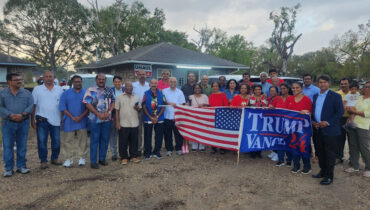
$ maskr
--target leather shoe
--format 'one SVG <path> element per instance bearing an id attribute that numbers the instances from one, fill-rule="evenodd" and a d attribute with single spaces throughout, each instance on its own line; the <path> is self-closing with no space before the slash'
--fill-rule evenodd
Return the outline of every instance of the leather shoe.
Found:
<path id="1" fill-rule="evenodd" d="M 330 178 L 325 178 L 319 183 L 322 185 L 329 185 L 334 181 Z"/>
<path id="2" fill-rule="evenodd" d="M 312 175 L 313 178 L 323 178 L 324 177 L 320 171 L 319 173 L 315 174 Z"/>
<path id="3" fill-rule="evenodd" d="M 107 160 L 99 160 L 99 164 L 105 166 L 107 166 L 109 164 L 105 161 Z"/>
<path id="4" fill-rule="evenodd" d="M 61 162 L 57 159 L 53 160 L 51 160 L 51 164 L 59 166 L 60 165 L 62 165 L 62 162 Z"/>

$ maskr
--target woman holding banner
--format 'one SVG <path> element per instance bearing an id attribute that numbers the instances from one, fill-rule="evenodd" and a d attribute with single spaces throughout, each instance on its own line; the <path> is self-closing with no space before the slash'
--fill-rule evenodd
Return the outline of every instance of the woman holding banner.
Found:
<path id="1" fill-rule="evenodd" d="M 282 83 L 280 86 L 280 95 L 283 103 L 282 103 L 280 108 L 287 108 L 287 102 L 288 102 L 287 100 L 290 95 L 292 95 L 292 91 L 290 87 L 287 83 Z"/>
<path id="2" fill-rule="evenodd" d="M 252 96 L 250 96 L 249 101 L 248 103 L 250 107 L 258 107 L 263 108 L 267 107 L 267 101 L 263 94 L 262 90 L 262 86 L 258 84 L 256 84 L 252 86 L 252 87 L 254 95 Z M 250 154 L 251 158 L 255 159 L 257 157 L 262 158 L 261 151 L 256 151 L 258 152 L 251 152 Z"/>
<path id="3" fill-rule="evenodd" d="M 312 112 L 312 103 L 309 97 L 304 95 L 302 91 L 304 86 L 300 83 L 296 82 L 292 85 L 293 96 L 289 96 L 287 99 L 287 109 L 298 111 L 302 114 L 311 114 Z M 304 157 L 300 155 L 295 155 L 293 156 L 294 168 L 290 171 L 293 173 L 298 173 L 300 170 L 300 160 L 302 157 L 303 165 L 303 170 L 300 172 L 303 174 L 309 174 L 311 171 L 310 157 Z"/>
<path id="4" fill-rule="evenodd" d="M 196 84 L 195 86 L 194 84 L 194 94 L 189 96 L 190 105 L 193 107 L 208 107 L 209 105 L 209 100 L 207 96 L 207 95 L 201 93 L 202 89 L 200 84 Z M 202 152 L 203 151 L 205 151 L 205 145 L 196 142 L 192 142 L 192 151 L 197 151 L 198 149 Z"/>
<path id="5" fill-rule="evenodd" d="M 239 107 L 240 106 L 245 107 L 243 106 L 248 106 L 249 97 L 250 87 L 248 84 L 241 84 L 240 89 L 240 94 L 235 95 L 232 100 L 230 105 Z"/>
<path id="6" fill-rule="evenodd" d="M 291 166 L 292 157 L 290 152 L 288 151 L 278 150 L 280 151 L 273 151 L 267 156 L 273 161 L 277 161 L 277 162 L 276 166 L 280 167 L 284 165 L 285 165 L 284 161 L 286 153 L 287 159 L 286 165 L 289 167 Z M 286 107 L 281 96 L 278 96 L 278 88 L 274 86 L 272 86 L 269 88 L 269 92 L 270 96 L 268 99 L 268 106 L 273 109 L 276 108 L 286 108 Z"/>
<path id="7" fill-rule="evenodd" d="M 220 91 L 220 86 L 218 82 L 213 82 L 211 86 L 213 91 L 213 92 L 209 97 L 209 106 L 212 107 L 218 107 L 229 106 L 229 103 L 227 97 L 225 93 Z M 212 153 L 214 154 L 217 153 L 217 149 L 216 147 L 212 147 L 213 151 Z M 220 154 L 225 154 L 226 150 L 224 149 L 220 149 Z"/>

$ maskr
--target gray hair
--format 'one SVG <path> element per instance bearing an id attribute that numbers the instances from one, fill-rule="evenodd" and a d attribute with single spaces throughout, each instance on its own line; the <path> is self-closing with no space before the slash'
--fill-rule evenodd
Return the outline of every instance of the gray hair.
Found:
<path id="1" fill-rule="evenodd" d="M 264 72 L 262 72 L 258 75 L 261 76 L 264 74 L 267 76 L 268 76 L 268 73 Z"/>
<path id="2" fill-rule="evenodd" d="M 177 82 L 177 79 L 175 77 L 171 77 L 170 76 L 169 81 L 174 80 Z"/>

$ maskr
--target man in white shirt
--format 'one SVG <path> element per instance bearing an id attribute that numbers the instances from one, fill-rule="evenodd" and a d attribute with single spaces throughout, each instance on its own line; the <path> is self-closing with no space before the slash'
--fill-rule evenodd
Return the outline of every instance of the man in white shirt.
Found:
<path id="1" fill-rule="evenodd" d="M 59 110 L 59 103 L 61 95 L 63 91 L 61 87 L 54 84 L 54 76 L 52 72 L 48 71 L 44 73 L 44 84 L 39 86 L 35 87 L 32 93 L 34 100 L 34 104 L 35 108 L 31 116 L 31 124 L 34 129 L 36 129 L 37 134 L 38 152 L 39 157 L 41 164 L 40 168 L 44 169 L 48 168 L 47 161 L 48 151 L 47 147 L 47 143 L 49 132 L 51 139 L 51 148 L 52 152 L 51 157 L 51 164 L 58 165 L 62 164 L 58 159 L 60 151 L 60 130 L 61 114 Z"/>
<path id="2" fill-rule="evenodd" d="M 175 77 L 171 77 L 169 80 L 170 83 L 170 87 L 163 90 L 163 94 L 164 94 L 166 99 L 169 106 L 165 109 L 164 116 L 165 120 L 164 121 L 164 132 L 165 144 L 167 152 L 167 156 L 171 156 L 174 148 L 173 145 L 172 134 L 174 133 L 176 143 L 175 150 L 176 150 L 178 155 L 182 155 L 182 146 L 183 140 L 181 135 L 175 125 L 174 114 L 175 116 L 174 106 L 179 105 L 185 104 L 186 103 L 184 94 L 183 93 L 180 89 L 176 88 L 177 84 L 177 81 Z"/>
<path id="3" fill-rule="evenodd" d="M 145 91 L 149 90 L 150 89 L 149 84 L 150 83 L 146 82 L 146 75 L 144 71 L 143 70 L 139 70 L 141 71 L 138 71 L 137 76 L 138 81 L 132 83 L 133 87 L 133 94 L 137 96 L 138 96 L 141 105 Z M 141 109 L 138 113 L 139 123 L 138 142 L 138 156 L 141 156 L 142 152 L 143 132 L 143 110 Z"/>

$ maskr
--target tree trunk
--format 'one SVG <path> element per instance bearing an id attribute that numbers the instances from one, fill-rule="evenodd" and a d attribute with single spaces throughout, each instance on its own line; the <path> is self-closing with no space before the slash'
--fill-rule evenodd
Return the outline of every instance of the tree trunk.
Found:
<path id="1" fill-rule="evenodd" d="M 283 58 L 282 61 L 282 69 L 281 70 L 282 76 L 286 76 L 287 74 L 287 65 L 288 61 L 287 58 Z"/>

